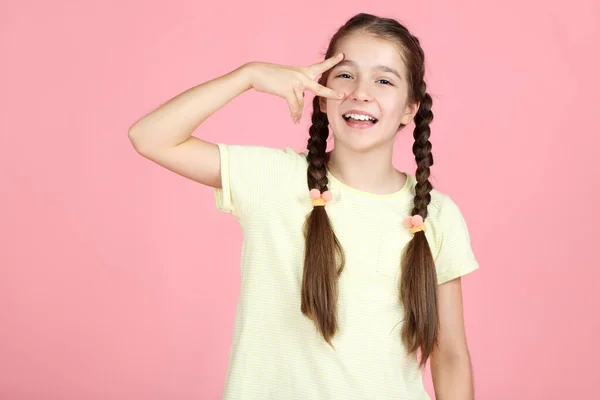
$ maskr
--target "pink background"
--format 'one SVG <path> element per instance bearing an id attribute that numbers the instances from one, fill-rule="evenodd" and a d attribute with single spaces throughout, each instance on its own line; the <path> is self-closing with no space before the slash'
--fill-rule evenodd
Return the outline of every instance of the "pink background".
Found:
<path id="1" fill-rule="evenodd" d="M 240 230 L 234 219 L 215 210 L 211 190 L 161 168 L 137 155 L 127 139 L 127 129 L 135 120 L 178 93 L 254 59 L 293 65 L 317 62 L 335 29 L 360 10 L 401 19 L 421 39 L 428 58 L 428 81 L 434 100 L 435 121 L 432 127 L 435 185 L 456 199 L 468 222 L 481 269 L 464 280 L 465 315 L 478 399 L 595 399 L 599 349 L 598 233 L 600 194 L 598 148 L 600 7 L 593 1 L 512 1 L 495 2 L 463 1 L 379 2 L 310 0 L 302 2 L 84 2 L 5 2 L 0 5 L 0 225 L 0 399 L 219 399 L 224 382 L 239 281 Z M 284 100 L 249 91 L 209 119 L 195 134 L 212 141 L 303 148 L 307 139 L 308 111 L 300 126 L 292 126 Z M 410 131 L 397 140 L 396 166 L 413 171 Z M 432 393 L 429 373 L 425 374 L 426 387 Z"/>

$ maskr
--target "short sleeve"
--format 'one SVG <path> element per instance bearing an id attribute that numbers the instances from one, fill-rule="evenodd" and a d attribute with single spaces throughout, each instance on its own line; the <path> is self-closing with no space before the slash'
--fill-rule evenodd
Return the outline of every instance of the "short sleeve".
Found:
<path id="1" fill-rule="evenodd" d="M 474 271 L 480 267 L 474 255 L 471 245 L 469 232 L 467 224 L 457 204 L 448 196 L 444 195 L 440 208 L 435 227 L 437 239 L 437 252 L 434 258 L 436 267 L 438 284 L 444 283 Z"/>
<path id="2" fill-rule="evenodd" d="M 279 149 L 259 146 L 227 145 L 219 143 L 218 145 L 220 156 L 221 178 L 222 188 L 214 188 L 214 195 L 217 209 L 223 212 L 232 214 L 240 221 L 246 219 L 262 206 L 269 198 L 283 183 L 292 165 L 294 152 L 291 148 Z"/>

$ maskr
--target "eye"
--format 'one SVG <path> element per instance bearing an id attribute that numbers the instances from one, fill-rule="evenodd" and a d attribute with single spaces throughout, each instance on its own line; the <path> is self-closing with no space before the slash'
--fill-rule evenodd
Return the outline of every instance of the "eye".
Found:
<path id="1" fill-rule="evenodd" d="M 343 77 L 345 76 L 349 78 L 352 77 L 347 73 L 343 73 L 336 76 L 337 77 Z"/>
<path id="2" fill-rule="evenodd" d="M 385 79 L 381 79 L 376 82 L 385 82 L 384 84 L 393 86 L 391 82 Z"/>

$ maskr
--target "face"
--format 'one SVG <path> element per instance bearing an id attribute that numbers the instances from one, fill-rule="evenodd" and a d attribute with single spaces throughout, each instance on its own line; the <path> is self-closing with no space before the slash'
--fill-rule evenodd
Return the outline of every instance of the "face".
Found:
<path id="1" fill-rule="evenodd" d="M 398 49 L 392 42 L 363 33 L 351 35 L 340 42 L 336 52 L 344 52 L 344 59 L 329 71 L 326 86 L 346 94 L 342 100 L 320 99 L 321 111 L 327 113 L 337 146 L 341 144 L 356 151 L 363 151 L 382 146 L 392 146 L 396 134 L 402 124 L 409 124 L 418 108 L 418 104 L 408 104 L 408 89 L 404 63 Z"/>

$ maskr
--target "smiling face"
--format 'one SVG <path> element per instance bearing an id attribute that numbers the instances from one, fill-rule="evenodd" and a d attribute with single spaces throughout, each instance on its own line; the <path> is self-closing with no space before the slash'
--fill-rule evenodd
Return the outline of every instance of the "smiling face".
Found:
<path id="1" fill-rule="evenodd" d="M 366 33 L 355 33 L 343 39 L 336 50 L 344 54 L 344 60 L 329 71 L 325 85 L 346 95 L 342 100 L 320 99 L 321 110 L 327 114 L 335 139 L 336 145 L 341 144 L 356 151 L 364 151 L 381 146 L 391 146 L 401 124 L 409 124 L 418 108 L 418 104 L 409 104 L 408 83 L 404 64 L 399 48 L 392 42 Z"/>

